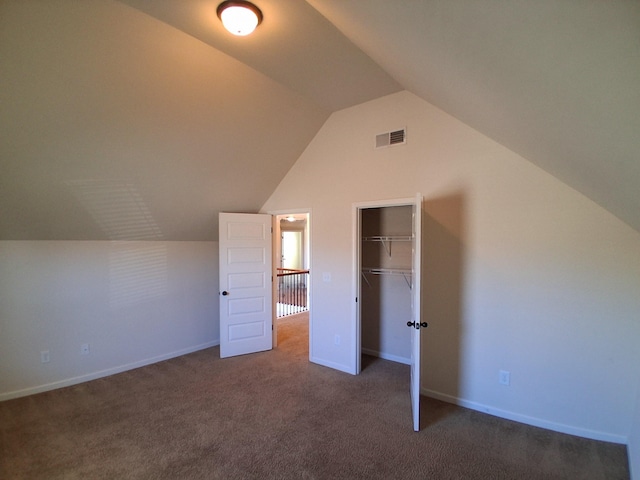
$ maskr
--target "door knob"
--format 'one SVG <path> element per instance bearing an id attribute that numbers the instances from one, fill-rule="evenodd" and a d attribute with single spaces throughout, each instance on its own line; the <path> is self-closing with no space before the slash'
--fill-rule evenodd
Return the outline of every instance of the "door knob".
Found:
<path id="1" fill-rule="evenodd" d="M 227 291 L 222 291 L 222 295 L 225 296 L 229 295 L 229 292 Z"/>
<path id="2" fill-rule="evenodd" d="M 425 322 L 420 323 L 408 321 L 407 324 L 408 327 L 414 327 L 417 329 L 423 328 L 427 328 L 429 323 Z"/>

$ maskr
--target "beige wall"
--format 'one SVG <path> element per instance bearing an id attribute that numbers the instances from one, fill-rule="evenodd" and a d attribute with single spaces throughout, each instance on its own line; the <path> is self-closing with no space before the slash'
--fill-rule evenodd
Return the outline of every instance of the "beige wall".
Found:
<path id="1" fill-rule="evenodd" d="M 31 241 L 2 241 L 0 248 L 0 400 L 30 394 L 100 377 L 186 353 L 219 343 L 218 304 L 218 242 L 183 242 Z M 44 350 L 50 351 L 50 363 L 42 364 L 39 353 Z M 81 344 L 90 344 L 90 354 L 81 356 Z"/>
<path id="2" fill-rule="evenodd" d="M 635 405 L 635 386 L 637 378 L 640 301 L 640 234 L 588 199 L 529 162 L 406 91 L 334 113 L 265 204 L 263 212 L 306 207 L 312 208 L 312 333 L 311 358 L 315 362 L 350 372 L 355 371 L 355 344 L 353 202 L 412 197 L 417 192 L 424 194 L 423 248 L 423 315 L 430 325 L 423 338 L 423 392 L 487 412 L 570 433 L 626 443 Z M 375 134 L 407 126 L 407 145 L 373 150 Z M 498 373 L 500 369 L 511 371 L 511 386 L 499 385 Z M 335 334 L 343 339 L 335 346 Z"/>

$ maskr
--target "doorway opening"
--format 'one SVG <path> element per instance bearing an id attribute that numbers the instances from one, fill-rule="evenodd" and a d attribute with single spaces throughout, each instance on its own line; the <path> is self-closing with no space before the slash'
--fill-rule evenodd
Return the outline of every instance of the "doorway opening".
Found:
<path id="1" fill-rule="evenodd" d="M 419 193 L 413 198 L 354 204 L 354 245 L 356 306 L 355 313 L 355 374 L 361 373 L 363 355 L 372 356 L 407 364 L 410 368 L 410 391 L 413 428 L 417 432 L 420 428 L 420 331 L 428 325 L 421 321 L 420 293 L 421 277 L 421 239 L 422 197 Z"/>
<path id="2" fill-rule="evenodd" d="M 361 354 L 411 365 L 411 331 L 406 325 L 412 318 L 412 281 L 413 241 L 412 228 L 413 216 L 412 205 L 393 205 L 380 207 L 360 208 L 360 233 L 359 244 L 361 277 L 359 299 L 361 330 L 360 340 Z"/>
<path id="3" fill-rule="evenodd" d="M 274 347 L 281 341 L 292 335 L 299 337 L 305 336 L 306 339 L 296 337 L 296 341 L 308 340 L 308 332 L 310 313 L 310 243 L 309 212 L 297 212 L 279 214 L 275 216 L 275 230 L 274 234 L 275 246 L 274 267 L 276 271 L 274 291 Z M 286 326 L 286 331 L 278 332 L 278 325 Z"/>

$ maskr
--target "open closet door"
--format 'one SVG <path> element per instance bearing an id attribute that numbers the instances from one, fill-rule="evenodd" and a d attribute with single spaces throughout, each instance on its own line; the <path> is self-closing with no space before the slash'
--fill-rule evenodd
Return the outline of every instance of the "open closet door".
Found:
<path id="1" fill-rule="evenodd" d="M 222 358 L 272 349 L 273 304 L 272 299 L 272 215 L 254 214 L 219 213 L 219 277 L 220 299 L 220 354 Z"/>
<path id="2" fill-rule="evenodd" d="M 421 284 L 420 280 L 421 274 L 421 230 L 422 208 L 422 194 L 417 194 L 413 211 L 413 241 L 412 264 L 412 289 L 411 293 L 412 309 L 412 321 L 407 324 L 412 328 L 411 341 L 411 371 L 410 390 L 414 431 L 420 431 L 420 371 L 421 349 L 421 328 L 425 328 L 427 324 L 422 322 L 420 300 Z"/>

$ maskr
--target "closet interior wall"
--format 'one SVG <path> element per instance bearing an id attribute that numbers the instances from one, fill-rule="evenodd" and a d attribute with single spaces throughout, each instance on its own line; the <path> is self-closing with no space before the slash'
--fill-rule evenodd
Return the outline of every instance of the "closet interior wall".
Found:
<path id="1" fill-rule="evenodd" d="M 411 329 L 407 327 L 407 322 L 411 320 L 411 274 L 413 241 L 412 236 L 412 205 L 361 209 L 360 250 L 361 280 L 360 284 L 361 350 L 363 354 L 371 355 L 403 363 L 410 364 L 410 339 Z"/>

